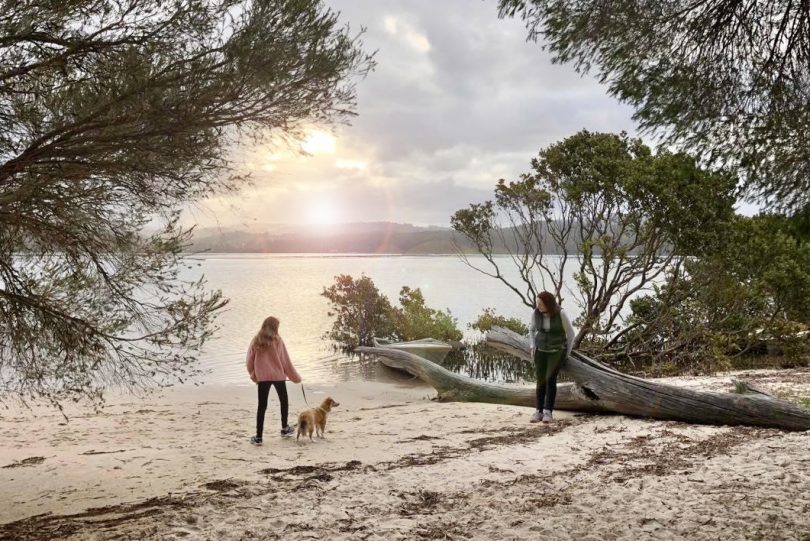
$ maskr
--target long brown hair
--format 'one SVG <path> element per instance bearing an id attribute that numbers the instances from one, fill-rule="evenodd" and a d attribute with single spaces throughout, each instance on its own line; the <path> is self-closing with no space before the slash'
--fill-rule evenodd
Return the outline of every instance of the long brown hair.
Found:
<path id="1" fill-rule="evenodd" d="M 260 329 L 254 339 L 254 346 L 259 349 L 264 349 L 270 346 L 279 336 L 278 331 L 280 322 L 279 319 L 273 316 L 269 316 L 264 320 Z"/>
<path id="2" fill-rule="evenodd" d="M 547 310 L 549 315 L 553 315 L 560 311 L 560 308 L 557 302 L 555 295 L 547 291 L 541 291 L 536 297 L 540 299 Z"/>

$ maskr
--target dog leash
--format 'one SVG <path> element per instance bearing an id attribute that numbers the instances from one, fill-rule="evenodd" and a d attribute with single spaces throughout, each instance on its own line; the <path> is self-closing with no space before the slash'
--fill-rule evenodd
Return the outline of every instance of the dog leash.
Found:
<path id="1" fill-rule="evenodd" d="M 307 405 L 308 407 L 309 405 L 306 396 L 303 383 L 301 383 L 302 394 L 305 402 Z"/>

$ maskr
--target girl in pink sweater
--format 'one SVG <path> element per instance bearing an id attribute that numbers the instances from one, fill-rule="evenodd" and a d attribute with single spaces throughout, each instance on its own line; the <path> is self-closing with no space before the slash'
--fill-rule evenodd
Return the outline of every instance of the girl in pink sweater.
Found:
<path id="1" fill-rule="evenodd" d="M 278 332 L 280 321 L 276 318 L 271 316 L 264 320 L 261 328 L 251 342 L 247 354 L 247 369 L 252 381 L 258 384 L 258 407 L 256 423 L 256 435 L 250 438 L 253 445 L 261 445 L 262 441 L 264 420 L 269 396 L 270 386 L 275 387 L 280 401 L 281 411 L 281 436 L 290 436 L 293 432 L 293 428 L 288 425 L 288 399 L 285 382 L 288 377 L 293 383 L 300 383 L 302 379 L 291 363 L 286 347 Z"/>

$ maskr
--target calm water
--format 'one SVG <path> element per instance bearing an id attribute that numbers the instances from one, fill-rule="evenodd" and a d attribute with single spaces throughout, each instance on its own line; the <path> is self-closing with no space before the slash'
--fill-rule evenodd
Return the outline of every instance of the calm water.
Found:
<path id="1" fill-rule="evenodd" d="M 280 330 L 296 367 L 306 381 L 316 383 L 351 380 L 392 379 L 400 377 L 374 362 L 360 362 L 345 355 L 333 353 L 329 342 L 321 338 L 331 325 L 327 300 L 319 294 L 334 282 L 334 275 L 346 273 L 358 278 L 363 273 L 373 279 L 379 290 L 395 303 L 403 285 L 421 289 L 429 307 L 441 309 L 449 308 L 468 337 L 473 338 L 478 334 L 467 327 L 487 307 L 494 307 L 499 314 L 528 320 L 529 311 L 515 294 L 500 282 L 475 271 L 453 256 L 317 256 L 224 254 L 193 258 L 194 273 L 203 272 L 211 288 L 220 289 L 231 301 L 218 320 L 220 330 L 216 339 L 207 344 L 200 363 L 208 372 L 201 380 L 207 383 L 235 383 L 250 384 L 244 365 L 245 350 L 265 316 L 275 315 L 282 321 Z M 565 305 L 572 318 L 576 315 L 575 305 L 572 300 Z M 510 263 L 504 259 L 504 268 Z"/>

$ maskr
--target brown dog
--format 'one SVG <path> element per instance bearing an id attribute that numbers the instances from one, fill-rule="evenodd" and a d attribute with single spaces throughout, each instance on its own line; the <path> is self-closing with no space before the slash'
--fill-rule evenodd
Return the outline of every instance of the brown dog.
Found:
<path id="1" fill-rule="evenodd" d="M 323 434 L 325 430 L 327 415 L 333 408 L 340 405 L 329 396 L 317 407 L 306 410 L 300 413 L 298 417 L 298 430 L 296 440 L 302 435 L 308 435 L 311 441 L 314 430 L 317 436 L 324 437 Z"/>

